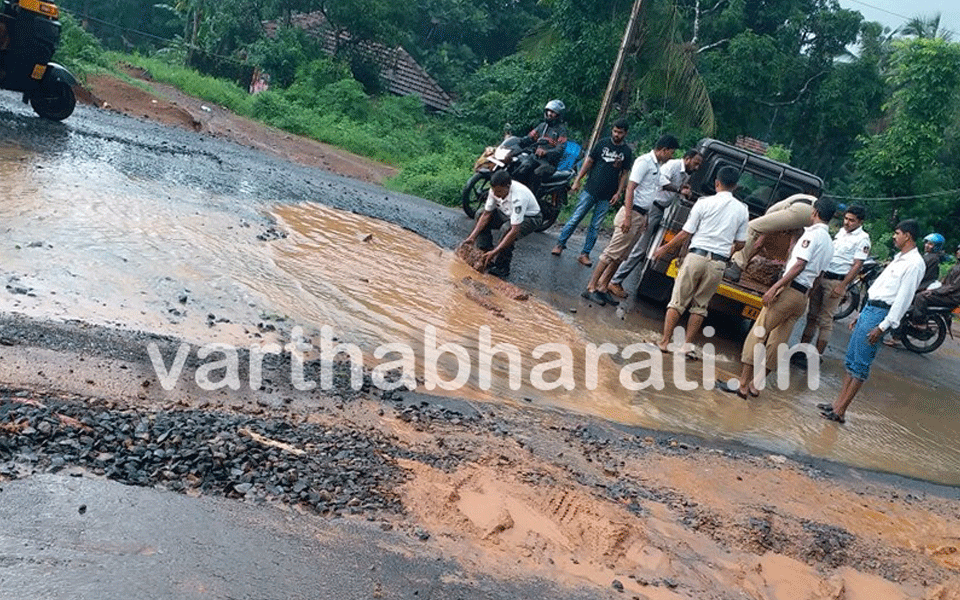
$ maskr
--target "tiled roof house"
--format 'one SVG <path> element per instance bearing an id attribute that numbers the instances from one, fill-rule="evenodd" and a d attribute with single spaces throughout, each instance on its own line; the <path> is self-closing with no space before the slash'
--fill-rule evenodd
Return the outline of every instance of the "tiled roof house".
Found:
<path id="1" fill-rule="evenodd" d="M 370 58 L 380 69 L 380 74 L 389 92 L 399 95 L 419 95 L 427 107 L 439 111 L 446 111 L 451 108 L 452 98 L 402 47 L 390 48 L 377 42 L 362 42 L 359 46 L 360 51 Z M 337 47 L 336 31 L 329 27 L 321 12 L 294 14 L 291 18 L 292 25 L 302 28 L 319 39 L 325 51 L 333 54 Z M 264 23 L 268 35 L 274 35 L 279 26 L 276 21 Z M 348 34 L 343 33 L 340 40 L 348 39 Z"/>

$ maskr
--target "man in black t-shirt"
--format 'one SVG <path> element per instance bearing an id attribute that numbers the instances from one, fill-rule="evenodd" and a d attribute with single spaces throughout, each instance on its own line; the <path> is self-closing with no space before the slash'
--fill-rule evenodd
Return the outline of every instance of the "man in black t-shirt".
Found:
<path id="1" fill-rule="evenodd" d="M 626 119 L 619 119 L 613 125 L 611 136 L 603 139 L 594 147 L 586 159 L 570 190 L 577 191 L 583 178 L 589 174 L 586 186 L 581 193 L 577 206 L 561 232 L 556 245 L 552 251 L 552 255 L 559 256 L 566 247 L 566 243 L 576 228 L 589 211 L 593 209 L 593 215 L 587 227 L 585 240 L 578 261 L 585 266 L 593 266 L 589 255 L 596 242 L 598 227 L 603 221 L 611 205 L 616 203 L 623 194 L 628 174 L 633 162 L 632 151 L 624 141 L 629 127 Z"/>

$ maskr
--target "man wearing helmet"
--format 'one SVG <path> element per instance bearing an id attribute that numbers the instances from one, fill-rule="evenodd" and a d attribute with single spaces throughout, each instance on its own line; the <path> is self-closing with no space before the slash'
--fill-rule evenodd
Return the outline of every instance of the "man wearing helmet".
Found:
<path id="1" fill-rule="evenodd" d="M 939 273 L 939 265 L 943 261 L 944 257 L 942 249 L 945 242 L 945 237 L 938 233 L 930 233 L 924 239 L 924 253 L 923 258 L 926 266 L 926 270 L 917 291 L 924 290 L 932 283 L 937 280 Z"/>
<path id="2" fill-rule="evenodd" d="M 957 261 L 947 274 L 940 281 L 940 285 L 929 289 L 923 289 L 915 295 L 911 308 L 912 320 L 916 326 L 923 326 L 926 322 L 926 312 L 928 307 L 946 307 L 953 308 L 960 305 L 960 244 L 954 253 Z"/>
<path id="3" fill-rule="evenodd" d="M 544 110 L 544 121 L 532 129 L 529 133 L 521 142 L 521 147 L 535 146 L 534 154 L 520 168 L 517 174 L 526 181 L 531 190 L 536 194 L 540 181 L 554 173 L 566 149 L 567 135 L 567 130 L 563 122 L 564 102 L 554 99 L 546 104 Z"/>

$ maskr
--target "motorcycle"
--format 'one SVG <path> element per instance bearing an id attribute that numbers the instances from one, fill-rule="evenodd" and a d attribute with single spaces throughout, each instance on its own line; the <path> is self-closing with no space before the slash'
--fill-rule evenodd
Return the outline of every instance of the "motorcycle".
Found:
<path id="1" fill-rule="evenodd" d="M 928 308 L 924 325 L 919 327 L 911 321 L 911 315 L 909 311 L 903 318 L 899 327 L 890 333 L 894 339 L 900 341 L 906 349 L 919 354 L 929 353 L 939 348 L 944 341 L 948 333 L 953 339 L 952 328 L 953 308 L 937 306 Z"/>
<path id="2" fill-rule="evenodd" d="M 867 301 L 867 289 L 879 275 L 883 265 L 872 257 L 868 257 L 855 279 L 848 287 L 843 298 L 839 304 L 837 312 L 833 316 L 833 320 L 840 320 L 850 315 L 855 310 L 862 310 Z"/>
<path id="3" fill-rule="evenodd" d="M 468 180 L 461 194 L 461 205 L 468 218 L 474 218 L 476 214 L 485 204 L 490 187 L 490 178 L 496 170 L 506 169 L 514 179 L 528 184 L 527 178 L 517 174 L 527 171 L 527 161 L 533 160 L 533 154 L 519 144 L 523 138 L 508 136 L 495 148 L 488 148 L 475 164 L 475 174 Z M 533 191 L 541 210 L 542 224 L 536 231 L 545 231 L 555 223 L 563 207 L 567 204 L 569 190 L 576 173 L 576 169 L 559 169 L 551 175 L 543 179 Z M 568 145 L 575 145 L 569 149 L 580 153 L 580 147 L 576 142 L 568 141 Z"/>
<path id="4" fill-rule="evenodd" d="M 55 4 L 38 0 L 3 0 L 0 16 L 0 88 L 20 92 L 24 103 L 29 103 L 40 117 L 60 121 L 70 116 L 75 108 L 76 100 L 73 88 L 77 83 L 76 78 L 63 66 L 50 61 L 60 41 L 59 9 Z"/>

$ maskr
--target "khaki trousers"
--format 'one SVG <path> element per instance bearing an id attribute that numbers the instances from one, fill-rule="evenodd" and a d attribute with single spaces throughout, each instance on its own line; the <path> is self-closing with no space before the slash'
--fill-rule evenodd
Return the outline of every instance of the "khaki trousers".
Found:
<path id="1" fill-rule="evenodd" d="M 764 344 L 766 348 L 766 368 L 771 370 L 776 368 L 777 353 L 780 345 L 788 342 L 794 326 L 799 317 L 803 315 L 807 307 L 807 296 L 794 288 L 788 286 L 779 293 L 770 306 L 764 306 L 753 327 L 745 340 L 741 355 L 741 362 L 745 364 L 754 365 L 754 349 L 759 344 Z M 764 330 L 763 335 L 757 334 L 760 328 Z"/>
<path id="2" fill-rule="evenodd" d="M 844 295 L 832 296 L 832 291 L 842 281 L 836 280 L 830 280 L 820 277 L 815 282 L 810 292 L 806 323 L 801 339 L 813 340 L 813 334 L 817 331 L 818 339 L 828 341 L 834 325 L 833 317 L 836 313 Z"/>
<path id="3" fill-rule="evenodd" d="M 725 263 L 698 254 L 688 253 L 683 259 L 676 281 L 668 307 L 676 310 L 682 314 L 689 306 L 691 314 L 708 315 L 707 306 L 715 293 L 722 279 Z"/>
<path id="4" fill-rule="evenodd" d="M 632 211 L 630 227 L 627 233 L 622 233 L 621 226 L 625 219 L 628 210 L 634 210 L 630 207 L 622 206 L 615 215 L 613 233 L 610 241 L 601 255 L 601 260 L 612 261 L 621 261 L 625 259 L 646 227 L 648 217 L 636 211 Z"/>
<path id="5" fill-rule="evenodd" d="M 746 266 L 746 259 L 750 254 L 758 238 L 763 234 L 804 228 L 810 225 L 813 209 L 812 205 L 802 202 L 794 202 L 796 196 L 792 196 L 770 207 L 765 215 L 749 221 L 747 239 L 743 248 L 732 256 L 732 260 L 743 270 Z"/>

